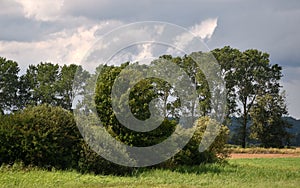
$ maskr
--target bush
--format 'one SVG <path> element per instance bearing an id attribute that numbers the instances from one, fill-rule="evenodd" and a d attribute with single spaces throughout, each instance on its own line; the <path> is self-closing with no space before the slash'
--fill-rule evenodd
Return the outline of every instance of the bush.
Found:
<path id="1" fill-rule="evenodd" d="M 208 148 L 208 149 L 203 152 L 199 152 L 199 146 L 203 138 L 204 132 L 208 131 L 208 134 L 216 134 L 212 131 L 217 131 L 215 130 L 206 130 L 208 125 L 212 123 L 213 127 L 219 126 L 218 123 L 212 120 L 208 117 L 202 117 L 196 121 L 196 129 L 193 136 L 188 143 L 182 150 L 169 160 L 162 165 L 172 166 L 181 165 L 198 165 L 203 163 L 222 162 L 229 155 L 228 150 L 224 149 L 226 144 L 229 136 L 229 130 L 226 126 L 222 125 L 220 130 L 218 134 L 212 143 Z M 204 142 L 206 141 L 208 140 L 204 140 Z M 186 131 L 188 130 L 183 130 Z"/>
<path id="2" fill-rule="evenodd" d="M 99 155 L 94 151 L 84 142 L 82 142 L 81 147 L 82 145 L 82 149 L 80 153 L 80 158 L 78 162 L 78 169 L 76 169 L 82 173 L 106 174 L 120 175 L 124 175 L 131 174 L 134 170 L 134 168 L 127 167 L 118 165 L 109 161 L 105 159 Z"/>
<path id="3" fill-rule="evenodd" d="M 80 150 L 80 135 L 72 115 L 70 112 L 59 107 L 52 107 L 48 105 L 39 105 L 41 106 L 29 107 L 22 111 L 1 118 L 0 138 L 1 146 L 1 156 L 0 163 L 11 163 L 17 161 L 23 161 L 25 165 L 29 165 L 29 164 L 47 168 L 52 167 L 60 169 L 72 168 L 78 165 L 77 164 Z"/>
<path id="4" fill-rule="evenodd" d="M 4 163 L 8 163 L 8 164 L 12 163 L 16 160 L 20 159 L 22 156 L 22 152 L 21 154 L 22 149 L 21 142 L 21 133 L 20 129 L 16 126 L 13 125 L 13 117 L 9 115 L 0 115 L 0 164 Z"/>
<path id="5" fill-rule="evenodd" d="M 108 174 L 114 174 L 118 175 L 131 174 L 136 168 L 123 167 L 106 160 L 95 152 L 85 143 L 78 130 L 72 114 L 66 110 L 59 107 L 52 107 L 48 105 L 39 105 L 41 106 L 29 107 L 24 110 L 11 115 L 6 115 L 0 116 L 0 164 L 10 164 L 22 162 L 26 167 L 31 165 L 49 169 L 55 168 L 58 169 L 75 169 L 83 173 Z M 179 165 L 196 165 L 207 162 L 213 162 L 221 160 L 225 158 L 227 154 L 224 148 L 228 134 L 228 129 L 223 126 L 219 134 L 207 151 L 200 153 L 198 148 L 208 123 L 216 123 L 208 119 L 208 116 L 200 119 L 196 122 L 197 128 L 192 138 L 183 150 L 167 161 L 156 166 L 167 168 Z M 156 134 L 147 135 L 144 139 L 149 139 L 149 143 L 161 140 L 164 136 L 155 131 Z M 119 155 L 126 156 L 127 151 L 122 151 L 117 148 L 102 152 L 108 152 L 108 155 Z M 174 121 L 164 121 L 163 127 L 174 127 Z M 188 128 L 182 128 L 182 136 L 189 131 L 193 131 Z M 102 139 L 106 139 L 100 134 L 95 134 Z M 95 132 L 94 128 L 89 131 Z M 138 140 L 137 136 L 134 140 Z"/>
<path id="6" fill-rule="evenodd" d="M 21 163 L 27 166 L 37 166 L 43 168 L 50 169 L 54 168 L 59 169 L 75 169 L 83 173 L 108 174 L 125 174 L 130 173 L 133 169 L 120 166 L 110 162 L 100 156 L 89 147 L 84 141 L 77 127 L 72 114 L 68 111 L 60 107 L 54 107 L 45 104 L 39 106 L 29 107 L 22 111 L 9 115 L 0 116 L 0 164 L 16 164 Z"/>

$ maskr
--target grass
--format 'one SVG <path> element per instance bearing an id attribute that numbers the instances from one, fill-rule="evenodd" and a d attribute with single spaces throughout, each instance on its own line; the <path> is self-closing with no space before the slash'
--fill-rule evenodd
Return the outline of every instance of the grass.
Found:
<path id="1" fill-rule="evenodd" d="M 164 170 L 158 169 L 138 171 L 130 176 L 123 177 L 113 176 L 105 176 L 89 174 L 83 174 L 73 171 L 44 171 L 36 168 L 24 169 L 18 166 L 8 167 L 2 166 L 0 169 L 0 187 L 88 187 L 174 187 L 260 187 L 299 187 L 300 183 L 300 158 L 258 158 L 256 159 L 230 159 L 228 164 L 224 165 L 216 164 L 210 164 L 194 167 L 181 167 L 171 170 Z"/>

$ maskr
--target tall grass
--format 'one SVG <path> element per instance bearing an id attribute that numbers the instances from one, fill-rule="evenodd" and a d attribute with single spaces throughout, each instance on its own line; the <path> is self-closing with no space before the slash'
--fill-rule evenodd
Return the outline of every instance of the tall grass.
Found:
<path id="1" fill-rule="evenodd" d="M 88 187 L 240 187 L 299 187 L 300 183 L 300 158 L 264 158 L 262 159 L 230 159 L 228 164 L 208 164 L 191 167 L 183 166 L 168 170 L 157 169 L 143 170 L 138 170 L 128 176 L 102 176 L 90 174 L 81 174 L 74 171 L 47 171 L 35 168 L 25 168 L 20 165 L 12 166 L 8 167 L 3 165 L 0 169 L 0 187 Z"/>

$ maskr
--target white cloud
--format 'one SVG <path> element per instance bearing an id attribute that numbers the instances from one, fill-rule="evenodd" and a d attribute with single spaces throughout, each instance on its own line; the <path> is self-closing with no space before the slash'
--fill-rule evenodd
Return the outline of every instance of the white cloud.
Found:
<path id="1" fill-rule="evenodd" d="M 192 53 L 189 51 L 189 47 L 191 49 L 194 49 L 189 46 L 194 39 L 198 37 L 204 41 L 207 40 L 209 40 L 212 36 L 217 26 L 217 23 L 218 19 L 216 18 L 211 18 L 203 21 L 198 24 L 196 24 L 188 29 L 191 32 L 185 32 L 175 37 L 174 42 L 174 46 L 180 49 L 185 51 L 187 53 Z M 204 46 L 199 46 L 199 50 L 206 51 L 206 46 L 202 45 Z M 172 53 L 174 49 L 171 49 L 167 52 Z"/>
<path id="2" fill-rule="evenodd" d="M 69 63 L 78 62 L 85 50 L 89 48 L 95 36 L 100 36 L 114 28 L 114 24 L 110 22 L 106 25 L 98 22 L 100 20 L 121 20 L 125 22 L 130 22 L 148 20 L 159 20 L 186 26 L 196 24 L 188 29 L 195 35 L 208 43 L 213 48 L 229 45 L 242 50 L 252 48 L 260 49 L 271 54 L 271 63 L 278 63 L 285 67 L 299 67 L 300 52 L 298 54 L 300 41 L 299 28 L 299 20 L 300 10 L 298 1 L 275 1 L 271 3 L 258 1 L 226 0 L 214 0 L 215 3 L 191 0 L 187 1 L 163 1 L 159 3 L 152 3 L 148 1 L 139 1 L 127 0 L 123 1 L 107 0 L 8 0 L 0 0 L 0 22 L 1 28 L 0 55 L 17 61 L 21 67 L 26 68 L 28 64 L 43 61 L 50 61 L 54 63 Z M 289 111 L 298 112 L 297 96 L 298 86 L 300 81 L 298 73 L 292 74 L 290 70 L 284 83 L 287 88 L 288 100 L 292 106 Z M 180 46 L 186 47 L 191 39 L 190 35 L 178 35 L 174 41 Z M 198 18 L 211 18 L 197 24 Z M 147 47 L 141 48 L 142 55 L 146 53 Z M 156 55 L 156 48 L 152 47 L 151 52 Z M 141 37 L 136 35 L 143 33 L 132 33 L 133 37 Z M 158 34 L 165 30 L 157 28 Z M 44 20 L 51 23 L 41 24 Z M 51 31 L 56 33 L 48 35 Z M 215 18 L 217 15 L 221 19 Z M 216 31 L 216 27 L 221 28 Z"/>
<path id="3" fill-rule="evenodd" d="M 106 30 L 107 27 L 113 28 L 111 27 L 121 24 L 121 22 L 115 21 L 107 21 L 99 23 L 93 26 L 80 26 L 74 29 L 64 30 L 59 32 L 53 33 L 48 36 L 46 40 L 33 42 L 4 41 L 0 41 L 0 52 L 2 56 L 12 59 L 16 61 L 21 65 L 21 69 L 26 69 L 29 64 L 36 64 L 42 61 L 45 62 L 45 61 L 54 63 L 65 64 L 76 63 L 80 63 L 84 56 L 88 51 L 97 39 L 96 33 L 98 33 L 102 30 Z"/>
<path id="4" fill-rule="evenodd" d="M 63 0 L 44 0 L 40 1 L 36 0 L 14 0 L 17 2 L 22 5 L 23 9 L 24 16 L 28 18 L 33 18 L 37 20 L 44 21 L 52 21 L 58 19 L 60 15 L 60 12 L 64 2 Z"/>
<path id="5" fill-rule="evenodd" d="M 204 40 L 205 39 L 210 39 L 212 36 L 217 26 L 217 23 L 218 19 L 216 18 L 212 18 L 214 19 L 208 19 L 203 21 L 199 24 L 196 24 L 189 29 L 195 36 L 199 37 Z"/>
<path id="6" fill-rule="evenodd" d="M 135 57 L 135 61 L 140 61 L 144 59 L 148 59 L 153 57 L 152 51 L 152 47 L 153 43 L 147 43 L 139 45 L 140 50 L 139 54 Z"/>

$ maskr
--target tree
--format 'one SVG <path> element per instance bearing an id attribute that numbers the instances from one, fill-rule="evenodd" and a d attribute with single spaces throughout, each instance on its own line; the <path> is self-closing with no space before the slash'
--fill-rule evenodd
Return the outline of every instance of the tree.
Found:
<path id="1" fill-rule="evenodd" d="M 151 146 L 160 143 L 169 137 L 174 131 L 177 125 L 179 126 L 183 137 L 188 135 L 193 130 L 183 124 L 180 126 L 178 122 L 173 119 L 177 114 L 175 109 L 182 107 L 176 104 L 180 100 L 175 91 L 177 85 L 173 87 L 164 80 L 160 79 L 158 75 L 162 73 L 169 78 L 169 74 L 173 74 L 172 78 L 176 77 L 175 82 L 180 82 L 180 76 L 177 77 L 177 72 L 168 67 L 159 67 L 160 63 L 164 65 L 166 59 L 182 67 L 195 82 L 193 86 L 197 88 L 199 99 L 201 95 L 205 94 L 202 89 L 206 87 L 204 80 L 203 72 L 199 72 L 199 67 L 193 63 L 192 58 L 188 57 L 178 58 L 167 55 L 155 60 L 149 65 L 140 65 L 137 63 L 131 64 L 125 63 L 120 66 L 109 66 L 107 65 L 101 66 L 95 92 L 95 102 L 97 114 L 106 130 L 116 139 L 130 146 L 143 147 Z M 213 161 L 217 154 L 220 154 L 226 140 L 227 130 L 220 135 L 222 142 L 214 152 L 213 149 L 201 154 L 198 149 L 201 138 L 195 138 L 194 141 L 187 146 L 182 153 L 171 159 L 165 164 L 171 164 L 173 160 L 181 164 L 198 164 L 202 162 Z M 142 131 L 134 131 L 126 127 L 117 118 L 118 114 L 125 117 L 123 121 L 128 124 L 128 112 L 137 119 L 142 120 L 148 120 L 152 113 L 159 113 L 165 118 L 157 128 L 146 132 Z M 143 77 L 143 70 L 154 65 L 154 71 L 158 76 L 150 77 L 145 78 L 136 83 L 136 81 Z M 152 99 L 157 99 L 155 105 L 161 110 L 157 110 L 150 112 Z M 122 105 L 128 101 L 130 111 L 124 110 Z M 142 126 L 147 126 L 147 123 L 136 124 Z M 160 72 L 161 68 L 165 68 L 166 72 Z M 172 102 L 168 97 L 176 98 Z M 113 90 L 116 84 L 118 85 L 116 90 Z M 204 132 L 205 127 L 200 130 Z M 200 103 L 200 99 L 195 101 Z M 194 114 L 189 111 L 189 115 Z M 203 110 L 203 115 L 207 112 Z M 174 145 L 179 144 L 174 141 Z M 128 99 L 125 95 L 129 95 Z M 88 102 L 90 99 L 84 100 Z M 117 95 L 113 94 L 115 91 Z M 193 73 L 188 71 L 194 71 Z M 191 153 L 188 155 L 184 154 Z"/>
<path id="2" fill-rule="evenodd" d="M 30 65 L 27 70 L 25 74 L 20 77 L 20 81 L 18 95 L 19 101 L 19 109 L 23 109 L 28 105 L 36 105 L 45 103 L 50 104 L 54 106 L 60 106 L 67 110 L 71 110 L 74 97 L 82 92 L 86 81 L 90 77 L 89 73 L 80 66 L 74 64 L 68 65 L 59 66 L 58 64 L 46 63 L 41 63 L 37 65 Z M 76 79 L 74 78 L 76 73 Z"/>
<path id="3" fill-rule="evenodd" d="M 237 106 L 236 97 L 237 97 L 235 85 L 235 78 L 233 73 L 235 72 L 235 62 L 240 58 L 241 54 L 241 52 L 237 49 L 232 48 L 228 46 L 224 46 L 226 47 L 219 49 L 218 48 L 213 50 L 212 52 L 214 56 L 220 65 L 223 73 L 225 76 L 226 85 L 227 93 L 226 100 L 227 98 L 227 119 L 237 111 Z"/>
<path id="4" fill-rule="evenodd" d="M 202 116 L 195 123 L 195 127 L 196 129 L 193 136 L 185 147 L 178 153 L 167 162 L 175 163 L 177 165 L 198 165 L 205 162 L 210 162 L 221 161 L 227 157 L 229 153 L 225 148 L 228 139 L 229 131 L 228 127 L 220 124 L 216 121 L 206 116 Z M 215 132 L 206 128 L 210 125 L 211 126 L 220 126 L 219 134 L 218 135 L 213 142 L 205 152 L 199 152 L 199 145 L 203 140 L 204 131 L 211 135 L 215 134 Z M 183 130 L 182 136 L 184 135 L 187 130 Z"/>
<path id="5" fill-rule="evenodd" d="M 0 57 L 0 114 L 4 114 L 4 111 L 8 111 L 12 110 L 16 107 L 17 103 L 16 104 L 17 99 L 18 83 L 18 76 L 19 68 L 17 62 Z"/>
<path id="6" fill-rule="evenodd" d="M 20 76 L 19 82 L 18 99 L 18 109 L 23 109 L 27 106 L 29 105 L 33 105 L 37 103 L 33 98 L 33 94 L 36 82 L 35 75 L 36 74 L 35 71 L 36 71 L 34 66 L 30 65 L 28 69 L 27 70 L 26 74 Z"/>
<path id="7" fill-rule="evenodd" d="M 72 108 L 72 103 L 74 99 L 75 96 L 81 94 L 85 85 L 86 80 L 88 79 L 90 75 L 88 71 L 83 70 L 82 66 L 73 64 L 69 65 L 64 65 L 62 66 L 58 76 L 59 77 L 56 84 L 58 95 L 57 97 L 58 105 L 64 108 L 64 109 L 71 110 Z M 75 80 L 75 76 L 76 74 L 76 78 Z"/>
<path id="8" fill-rule="evenodd" d="M 22 85 L 22 91 L 23 101 L 24 99 L 23 104 L 31 104 L 36 105 L 45 103 L 53 105 L 57 105 L 57 84 L 59 72 L 59 66 L 58 64 L 46 63 L 41 63 L 36 66 L 32 65 L 29 66 L 26 72 L 26 74 L 21 77 Z"/>
<path id="9" fill-rule="evenodd" d="M 106 127 L 110 134 L 114 136 L 117 139 L 129 145 L 140 146 L 147 146 L 157 144 L 169 136 L 174 131 L 175 123 L 165 119 L 161 125 L 157 129 L 147 132 L 137 132 L 129 129 L 120 123 L 116 117 L 116 113 L 122 113 L 125 117 L 127 112 L 122 112 L 123 108 L 117 109 L 113 109 L 112 104 L 112 99 L 111 95 L 113 86 L 117 78 L 122 70 L 122 83 L 120 86 L 127 88 L 134 80 L 130 79 L 133 74 L 130 69 L 125 69 L 130 63 L 123 63 L 120 67 L 103 65 L 100 71 L 95 92 L 95 102 L 98 115 L 104 127 Z M 129 92 L 129 99 L 130 111 L 137 119 L 144 120 L 150 117 L 149 105 L 150 101 L 158 96 L 158 95 L 155 91 L 152 79 L 145 79 L 136 84 Z M 123 104 L 126 102 L 124 97 L 126 93 L 121 93 L 119 104 Z M 136 64 L 138 69 L 143 69 L 145 66 Z M 121 92 L 120 90 L 115 92 Z"/>
<path id="10" fill-rule="evenodd" d="M 196 96 L 197 100 L 193 100 L 192 109 L 192 113 L 191 111 L 192 116 L 205 116 L 209 113 L 211 105 L 211 92 L 207 81 L 204 74 L 199 66 L 195 60 L 201 58 L 198 63 L 201 62 L 210 62 L 203 58 L 205 58 L 208 54 L 201 52 L 194 52 L 189 55 L 185 55 L 182 57 L 173 57 L 170 55 L 164 55 L 159 58 L 169 60 L 177 65 L 184 70 L 189 77 L 192 85 L 196 92 Z M 180 100 L 176 94 L 172 89 L 168 83 L 164 82 L 164 85 L 160 88 L 164 88 L 163 96 L 165 97 L 165 103 L 168 103 L 169 108 L 173 110 L 179 107 Z M 173 98 L 177 98 L 173 103 L 167 101 L 168 96 L 172 96 Z M 196 114 L 196 108 L 198 107 L 200 114 Z M 178 114 L 174 114 L 173 117 L 179 116 Z"/>
<path id="11" fill-rule="evenodd" d="M 240 133 L 241 137 L 240 142 L 242 147 L 246 147 L 247 139 L 249 134 L 248 130 L 250 119 L 250 113 L 253 106 L 256 102 L 257 97 L 262 96 L 271 91 L 279 90 L 279 86 L 278 81 L 281 77 L 281 67 L 277 65 L 270 65 L 269 60 L 269 54 L 259 51 L 255 49 L 251 49 L 241 52 L 237 49 L 233 49 L 227 46 L 222 49 L 217 49 L 213 51 L 213 52 L 223 69 L 225 73 L 226 87 L 228 91 L 227 99 L 228 101 L 229 114 L 239 116 L 241 121 L 240 124 L 241 124 Z"/>
<path id="12" fill-rule="evenodd" d="M 285 145 L 289 144 L 291 136 L 288 132 L 286 128 L 291 128 L 291 125 L 285 120 L 281 117 L 288 115 L 285 102 L 285 98 L 284 94 L 274 93 L 270 93 L 272 94 L 267 93 L 266 95 L 257 97 L 257 102 L 252 109 L 251 114 L 253 124 L 251 126 L 251 137 L 260 141 L 264 147 L 282 147 Z"/>

